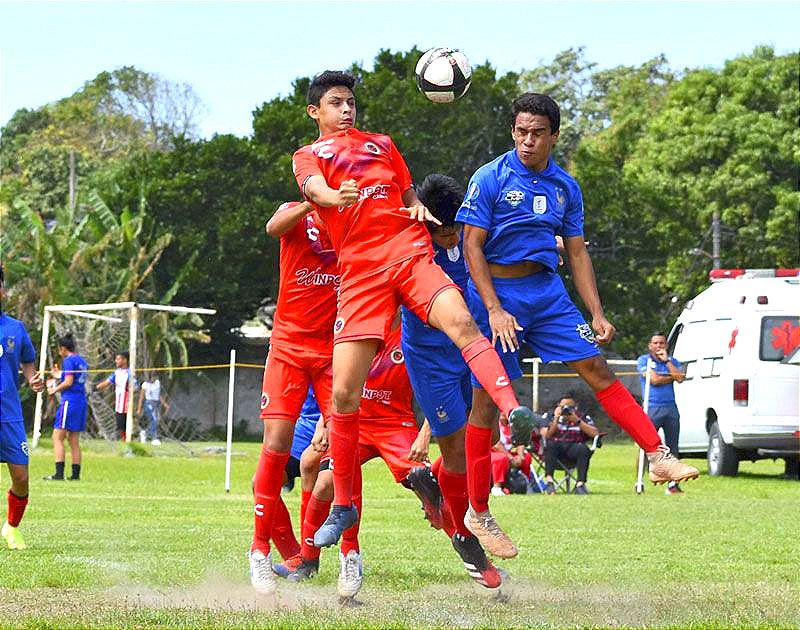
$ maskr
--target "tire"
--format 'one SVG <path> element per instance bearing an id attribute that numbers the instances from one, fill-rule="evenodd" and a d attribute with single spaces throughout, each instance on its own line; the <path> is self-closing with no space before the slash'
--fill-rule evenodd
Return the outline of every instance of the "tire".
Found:
<path id="1" fill-rule="evenodd" d="M 785 476 L 790 479 L 800 480 L 800 459 L 795 457 L 790 457 L 785 459 Z"/>
<path id="2" fill-rule="evenodd" d="M 714 422 L 710 428 L 709 437 L 709 442 L 707 458 L 709 475 L 714 476 L 736 476 L 738 472 L 739 462 L 739 458 L 736 449 L 724 442 L 719 429 L 718 423 Z"/>

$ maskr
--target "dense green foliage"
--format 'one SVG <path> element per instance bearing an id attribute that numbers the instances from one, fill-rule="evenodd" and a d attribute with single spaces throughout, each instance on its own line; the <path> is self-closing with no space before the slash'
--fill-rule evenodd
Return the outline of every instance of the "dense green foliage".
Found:
<path id="1" fill-rule="evenodd" d="M 586 208 L 586 232 L 607 314 L 620 333 L 610 352 L 634 355 L 652 328 L 668 328 L 682 303 L 704 286 L 710 261 L 688 251 L 710 250 L 710 215 L 717 210 L 722 218 L 722 266 L 757 267 L 798 266 L 798 162 L 800 158 L 798 55 L 777 56 L 767 47 L 728 62 L 722 69 L 688 70 L 677 76 L 661 56 L 639 66 L 598 70 L 581 48 L 565 50 L 546 65 L 499 76 L 488 63 L 474 68 L 472 86 L 464 98 L 451 105 L 432 105 L 414 88 L 413 71 L 420 50 L 379 52 L 371 69 L 355 65 L 360 128 L 392 134 L 417 181 L 433 171 L 450 173 L 464 185 L 474 170 L 511 146 L 509 102 L 524 89 L 552 93 L 562 106 L 562 133 L 555 155 L 582 183 Z M 43 226 L 57 224 L 59 233 L 70 234 L 92 211 L 92 199 L 101 198 L 118 218 L 125 208 L 145 207 L 152 241 L 164 247 L 147 280 L 151 296 L 169 295 L 176 303 L 215 307 L 221 312 L 211 325 L 219 349 L 230 344 L 229 331 L 254 315 L 257 305 L 277 292 L 277 243 L 265 237 L 263 226 L 279 203 L 300 196 L 291 174 L 291 152 L 316 137 L 316 128 L 304 112 L 308 76 L 297 79 L 290 94 L 267 101 L 254 111 L 251 137 L 218 136 L 200 141 L 191 137 L 198 104 L 191 90 L 129 67 L 97 76 L 74 95 L 37 110 L 18 110 L 0 136 L 0 212 L 3 256 L 18 258 L 12 284 L 25 276 L 27 246 L 41 238 L 30 213 L 39 214 Z M 67 167 L 70 151 L 78 157 L 78 209 L 67 217 Z M 52 286 L 25 288 L 19 303 L 34 304 L 59 293 Z M 83 283 L 82 292 L 113 296 L 102 283 L 94 290 Z"/>
<path id="2" fill-rule="evenodd" d="M 225 460 L 222 454 L 193 457 L 120 457 L 104 443 L 88 443 L 80 482 L 43 482 L 40 477 L 52 471 L 52 459 L 45 441 L 32 455 L 30 505 L 20 527 L 30 547 L 21 553 L 0 549 L 0 627 L 215 628 L 314 627 L 504 628 L 649 627 L 667 628 L 796 627 L 800 622 L 796 556 L 797 528 L 794 516 L 800 495 L 800 482 L 781 479 L 781 465 L 770 462 L 744 463 L 739 478 L 706 477 L 687 484 L 685 496 L 667 496 L 649 484 L 643 496 L 633 494 L 636 447 L 630 443 L 607 444 L 595 454 L 589 472 L 590 496 L 515 495 L 491 499 L 492 512 L 520 545 L 519 558 L 501 563 L 510 574 L 508 602 L 492 601 L 472 583 L 445 536 L 426 525 L 416 496 L 395 482 L 381 460 L 371 462 L 364 468 L 364 520 L 360 533 L 365 573 L 360 609 L 339 607 L 334 590 L 338 568 L 335 549 L 322 551 L 320 576 L 299 586 L 281 580 L 278 599 L 256 597 L 248 583 L 246 553 L 252 534 L 251 476 L 261 447 L 256 444 L 234 444 L 231 494 L 223 492 Z M 299 491 L 283 495 L 296 526 Z M 155 455 L 158 448 L 138 445 L 137 452 Z"/>

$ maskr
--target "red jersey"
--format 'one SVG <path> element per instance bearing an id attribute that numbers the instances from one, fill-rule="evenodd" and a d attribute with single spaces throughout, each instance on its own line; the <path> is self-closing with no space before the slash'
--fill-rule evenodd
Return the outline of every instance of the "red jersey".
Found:
<path id="1" fill-rule="evenodd" d="M 343 279 L 378 272 L 413 256 L 426 253 L 433 257 L 430 236 L 424 224 L 411 219 L 406 211 L 399 211 L 404 205 L 401 195 L 413 185 L 406 163 L 389 136 L 364 132 L 352 128 L 323 135 L 314 143 L 301 148 L 293 155 L 293 170 L 301 191 L 308 177 L 322 175 L 330 188 L 339 189 L 343 181 L 354 179 L 359 190 L 359 199 L 355 204 L 345 207 L 317 208 L 329 231 L 334 248 L 339 258 Z"/>
<path id="2" fill-rule="evenodd" d="M 360 410 L 360 421 L 372 424 L 377 420 L 406 421 L 414 421 L 412 401 L 413 393 L 406 369 L 400 343 L 401 329 L 399 327 L 389 333 L 382 348 L 373 361 L 363 389 Z"/>
<path id="3" fill-rule="evenodd" d="M 337 260 L 326 231 L 315 211 L 311 212 L 280 237 L 280 275 L 279 292 L 270 344 L 293 350 L 303 350 L 318 355 L 332 355 L 333 329 L 337 307 L 337 294 L 340 282 Z M 298 205 L 294 202 L 280 207 L 279 211 Z"/>

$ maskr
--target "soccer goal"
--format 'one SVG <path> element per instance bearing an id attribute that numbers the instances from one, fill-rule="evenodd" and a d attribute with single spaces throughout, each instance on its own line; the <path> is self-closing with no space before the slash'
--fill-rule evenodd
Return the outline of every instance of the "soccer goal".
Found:
<path id="1" fill-rule="evenodd" d="M 135 390 L 142 377 L 148 374 L 167 382 L 176 368 L 173 364 L 173 354 L 182 354 L 185 348 L 175 330 L 176 320 L 171 318 L 181 318 L 188 335 L 198 334 L 199 315 L 214 315 L 216 310 L 211 309 L 126 302 L 101 304 L 48 305 L 44 310 L 39 366 L 40 373 L 49 376 L 52 372 L 52 366 L 61 360 L 55 353 L 56 344 L 52 342 L 51 332 L 55 332 L 57 338 L 69 332 L 73 333 L 77 344 L 77 351 L 86 358 L 90 368 L 86 385 L 90 414 L 87 432 L 93 436 L 116 440 L 116 420 L 113 396 L 95 390 L 95 385 L 114 371 L 116 354 L 125 351 L 129 352 L 129 369 L 134 378 L 128 380 L 128 399 L 126 425 L 126 441 L 130 442 L 134 436 Z M 36 447 L 41 435 L 42 420 L 46 413 L 45 405 L 46 395 L 40 392 L 36 398 L 32 445 Z M 165 422 L 162 417 L 158 432 L 166 438 L 182 442 L 189 437 L 184 426 Z M 193 432 L 191 437 L 197 439 L 197 433 Z M 51 406 L 56 401 L 48 401 Z"/>

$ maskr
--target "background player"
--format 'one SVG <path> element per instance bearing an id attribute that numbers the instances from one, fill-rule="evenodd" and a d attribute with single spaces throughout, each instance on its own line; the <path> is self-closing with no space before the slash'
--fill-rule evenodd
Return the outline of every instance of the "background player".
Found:
<path id="1" fill-rule="evenodd" d="M 72 333 L 68 333 L 58 340 L 58 352 L 63 361 L 60 373 L 60 383 L 48 390 L 48 395 L 52 396 L 61 393 L 61 401 L 55 415 L 53 427 L 53 448 L 55 464 L 55 473 L 43 479 L 48 480 L 64 480 L 65 456 L 64 440 L 66 439 L 70 446 L 72 465 L 70 480 L 80 480 L 81 464 L 80 433 L 86 430 L 87 414 L 88 410 L 85 386 L 89 367 L 84 357 L 76 352 L 76 345 Z"/>
<path id="2" fill-rule="evenodd" d="M 405 162 L 389 136 L 362 132 L 355 128 L 354 77 L 344 72 L 326 71 L 313 79 L 309 87 L 307 113 L 318 124 L 320 139 L 300 149 L 293 155 L 293 168 L 298 184 L 306 197 L 319 207 L 338 255 L 342 280 L 334 336 L 333 369 L 334 408 L 330 433 L 331 453 L 334 464 L 334 509 L 315 537 L 315 544 L 322 547 L 336 543 L 344 529 L 354 524 L 358 514 L 352 503 L 353 478 L 357 465 L 358 413 L 363 385 L 372 360 L 384 340 L 397 307 L 402 303 L 430 325 L 445 331 L 462 353 L 467 363 L 504 414 L 532 416 L 529 409 L 520 407 L 495 350 L 475 325 L 456 286 L 433 261 L 429 235 L 420 221 L 435 220 L 418 200 Z M 475 523 L 485 529 L 489 522 Z"/>
<path id="3" fill-rule="evenodd" d="M 482 331 L 501 344 L 503 362 L 511 378 L 521 377 L 518 358 L 518 333 L 544 362 L 564 361 L 591 386 L 605 411 L 649 454 L 652 480 L 665 481 L 697 477 L 698 470 L 679 461 L 663 446 L 650 420 L 606 364 L 597 346 L 612 341 L 616 328 L 606 319 L 598 293 L 592 265 L 584 240 L 582 192 L 577 182 L 549 157 L 559 135 L 560 112 L 556 103 L 546 95 L 525 93 L 512 103 L 512 137 L 516 147 L 480 168 L 473 176 L 457 219 L 465 224 L 464 249 L 470 276 L 466 300 Z M 473 379 L 473 405 L 467 431 L 467 457 L 472 449 L 484 453 L 484 444 L 489 445 L 496 409 L 490 395 Z M 471 507 L 478 511 L 488 510 L 490 457 L 474 456 L 468 471 Z M 559 275 L 555 233 L 563 236 L 568 263 L 577 289 L 593 320 L 590 328 L 569 297 Z"/>
<path id="4" fill-rule="evenodd" d="M 324 229 L 310 204 L 293 202 L 281 205 L 266 225 L 267 234 L 280 239 L 280 279 L 278 299 L 262 387 L 261 417 L 264 422 L 263 446 L 254 480 L 254 538 L 248 554 L 251 582 L 257 591 L 267 594 L 274 593 L 276 585 L 271 563 L 270 542 L 274 522 L 287 523 L 288 513 L 280 497 L 285 468 L 289 458 L 296 422 L 311 385 L 323 415 L 329 417 L 331 410 L 331 353 L 337 294 L 340 279 L 335 257 Z"/>
<path id="5" fill-rule="evenodd" d="M 35 369 L 35 351 L 23 322 L 9 316 L 2 311 L 2 300 L 5 296 L 4 273 L 0 264 L 0 462 L 7 462 L 11 480 L 11 486 L 7 494 L 7 517 L 0 532 L 9 549 L 23 549 L 27 546 L 17 528 L 23 516 L 28 502 L 29 484 L 28 466 L 29 454 L 19 394 L 19 373 L 21 368 L 23 376 L 33 391 L 41 392 L 45 384 Z"/>
<path id="6" fill-rule="evenodd" d="M 134 390 L 136 386 L 135 376 L 131 374 L 129 366 L 129 351 L 122 351 L 115 354 L 115 370 L 106 380 L 102 381 L 96 385 L 96 389 L 101 391 L 113 384 L 115 389 L 115 406 L 116 430 L 119 438 L 124 442 L 126 441 L 127 411 L 130 403 L 128 382 L 130 377 L 134 379 Z"/>
<path id="7" fill-rule="evenodd" d="M 453 529 L 446 528 L 454 546 L 472 577 L 484 584 L 500 584 L 501 576 L 489 560 L 477 539 L 465 525 L 464 520 L 468 508 L 465 445 L 465 431 L 471 396 L 470 373 L 458 349 L 444 333 L 428 326 L 408 309 L 402 307 L 402 347 L 408 373 L 415 397 L 429 423 L 431 434 L 435 436 L 441 452 L 441 459 L 434 463 L 433 470 L 421 467 L 410 475 L 409 482 L 424 495 L 425 476 L 435 474 Z M 467 275 L 461 248 L 461 226 L 455 223 L 455 217 L 463 196 L 463 190 L 454 179 L 440 174 L 430 174 L 417 189 L 420 200 L 441 225 L 429 222 L 427 226 L 433 242 L 434 260 L 463 291 L 466 287 Z"/>

